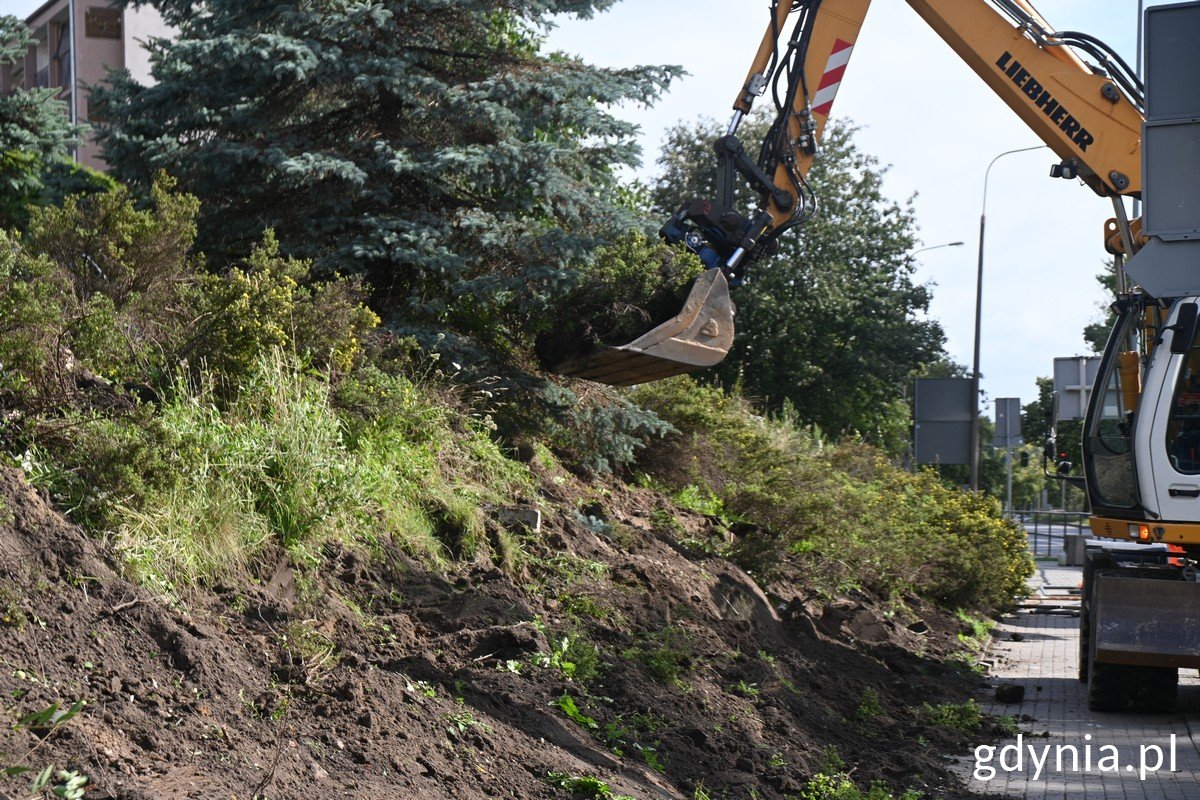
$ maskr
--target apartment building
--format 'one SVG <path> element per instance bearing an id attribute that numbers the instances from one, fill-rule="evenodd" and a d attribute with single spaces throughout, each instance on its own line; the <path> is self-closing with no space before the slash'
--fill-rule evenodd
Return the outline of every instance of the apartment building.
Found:
<path id="1" fill-rule="evenodd" d="M 147 7 L 120 9 L 103 0 L 49 0 L 25 20 L 36 40 L 22 63 L 0 67 L 0 91 L 8 92 L 17 88 L 52 87 L 59 89 L 59 97 L 67 103 L 68 112 L 74 122 L 85 123 L 99 119 L 103 111 L 92 102 L 88 87 L 104 80 L 107 68 L 127 68 L 140 83 L 151 83 L 149 55 L 140 43 L 154 37 L 167 37 L 173 33 L 155 9 Z M 94 143 L 89 138 L 77 149 L 76 158 L 80 163 L 101 170 L 106 168 Z"/>

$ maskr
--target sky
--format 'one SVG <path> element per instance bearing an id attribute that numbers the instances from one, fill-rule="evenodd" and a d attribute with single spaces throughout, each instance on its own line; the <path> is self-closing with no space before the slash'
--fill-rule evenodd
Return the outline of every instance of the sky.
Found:
<path id="1" fill-rule="evenodd" d="M 833 116 L 859 124 L 856 145 L 889 167 L 884 186 L 896 201 L 912 197 L 920 232 L 917 280 L 934 286 L 930 316 L 943 324 L 950 357 L 969 368 L 973 359 L 975 295 L 984 176 L 989 163 L 999 153 L 1042 143 L 905 2 L 880 0 L 871 6 L 833 107 Z M 1082 328 L 1100 319 L 1108 300 L 1094 277 L 1105 267 L 1101 227 L 1113 214 L 1112 204 L 1078 182 L 1048 178 L 1049 166 L 1058 160 L 1049 149 L 1003 156 L 991 170 L 987 192 L 980 364 L 989 417 L 996 397 L 1018 397 L 1024 403 L 1036 398 L 1035 377 L 1052 375 L 1052 358 L 1087 353 Z M 680 64 L 690 73 L 652 108 L 622 107 L 620 115 L 641 125 L 644 161 L 639 177 L 652 178 L 666 128 L 704 116 L 726 121 L 767 22 L 768 3 L 731 0 L 626 0 L 590 21 L 562 18 L 549 38 L 548 48 L 574 53 L 597 65 Z M 1037 8 L 1052 26 L 1098 35 L 1133 65 L 1136 53 L 1137 3 L 1132 0 L 1037 0 Z M 964 246 L 938 247 L 957 240 Z"/>
<path id="2" fill-rule="evenodd" d="M 977 258 L 985 171 L 992 158 L 1008 150 L 1039 145 L 1040 141 L 904 2 L 879 0 L 870 9 L 833 108 L 833 115 L 860 125 L 855 144 L 888 167 L 884 186 L 897 201 L 912 197 L 920 232 L 917 279 L 934 287 L 930 315 L 944 326 L 950 357 L 969 368 L 972 362 Z M 1106 263 L 1100 230 L 1112 213 L 1111 203 L 1077 182 L 1046 177 L 1054 155 L 1046 149 L 1004 156 L 990 172 L 987 195 L 980 369 L 989 416 L 995 397 L 1018 397 L 1024 403 L 1036 398 L 1035 377 L 1051 375 L 1053 358 L 1088 352 L 1081 333 L 1085 325 L 1099 320 L 1108 301 L 1095 279 Z M 678 64 L 688 71 L 654 107 L 622 106 L 617 113 L 640 126 L 644 161 L 638 176 L 652 178 L 665 130 L 677 122 L 691 122 L 704 115 L 725 121 L 767 22 L 766 0 L 625 0 L 589 21 L 563 17 L 548 38 L 547 49 L 567 51 L 597 65 Z M 1053 27 L 1091 33 L 1134 63 L 1138 3 L 1133 0 L 1038 0 L 1037 7 Z M 45 0 L 0 0 L 0 12 L 26 17 Z M 939 247 L 958 240 L 963 246 Z"/>

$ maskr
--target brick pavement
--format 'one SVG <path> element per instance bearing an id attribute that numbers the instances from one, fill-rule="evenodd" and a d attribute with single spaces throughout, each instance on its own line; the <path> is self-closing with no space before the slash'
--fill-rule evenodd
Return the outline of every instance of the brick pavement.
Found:
<path id="1" fill-rule="evenodd" d="M 998 624 L 988 657 L 994 664 L 989 673 L 995 683 L 1014 683 L 1026 686 L 1025 699 L 1021 704 L 1000 704 L 989 696 L 983 706 L 990 714 L 1030 715 L 1033 721 L 1018 721 L 1023 753 L 1022 763 L 1016 763 L 1016 737 L 997 742 L 990 760 L 986 751 L 959 758 L 957 768 L 971 790 L 1014 797 L 1062 800 L 1085 798 L 1132 800 L 1187 800 L 1200 797 L 1200 683 L 1195 670 L 1182 670 L 1177 712 L 1166 714 L 1122 714 L 1091 712 L 1087 708 L 1085 687 L 1077 679 L 1078 617 L 1066 614 L 1023 611 Z M 1039 572 L 1030 583 L 1035 586 L 1078 586 L 1080 579 L 1080 568 L 1060 567 L 1039 562 Z M 1114 746 L 1119 756 L 1119 770 L 1113 771 L 1105 757 L 1112 753 Z M 1161 748 L 1164 763 L 1158 772 L 1150 771 L 1156 760 L 1155 746 Z M 1049 753 L 1040 772 L 1031 757 L 1030 746 L 1038 759 Z M 1174 739 L 1175 770 L 1170 772 L 1171 735 Z M 1140 779 L 1139 768 L 1144 759 L 1147 768 L 1145 780 Z M 988 766 L 995 768 L 995 777 L 984 782 Z M 1078 764 L 1072 764 L 1071 746 L 1078 755 Z M 999 763 L 1003 748 L 1007 746 L 1005 764 Z M 1013 633 L 1020 634 L 1022 641 L 1011 641 Z M 1090 771 L 1085 757 L 1090 746 Z"/>

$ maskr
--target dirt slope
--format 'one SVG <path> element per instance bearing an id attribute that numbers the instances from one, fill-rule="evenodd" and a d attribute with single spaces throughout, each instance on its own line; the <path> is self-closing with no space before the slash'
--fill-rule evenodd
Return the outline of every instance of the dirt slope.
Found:
<path id="1" fill-rule="evenodd" d="M 922 727 L 922 703 L 964 699 L 974 680 L 937 660 L 956 646 L 954 618 L 914 602 L 911 618 L 888 616 L 867 596 L 819 599 L 796 587 L 774 586 L 771 599 L 738 567 L 682 548 L 679 534 L 712 535 L 711 520 L 674 509 L 661 496 L 614 482 L 597 490 L 568 478 L 546 484 L 542 536 L 526 536 L 511 571 L 478 562 L 439 576 L 394 550 L 372 558 L 347 549 L 329 549 L 316 569 L 295 573 L 283 558 L 269 559 L 256 579 L 198 592 L 172 607 L 120 576 L 109 550 L 63 519 L 13 470 L 0 469 L 0 687 L 10 721 L 57 703 L 88 702 L 79 715 L 52 730 L 0 725 L 5 764 L 73 769 L 90 777 L 86 798 L 568 798 L 551 773 L 602 778 L 615 792 L 642 798 L 691 798 L 700 784 L 711 797 L 778 799 L 797 794 L 835 749 L 862 786 L 876 779 L 943 797 L 961 796 L 939 755 L 957 747 L 953 732 Z M 33 774 L 0 781 L 0 791 L 21 798 Z M 666 514 L 676 533 L 657 529 Z M 576 515 L 585 493 L 595 499 Z"/>

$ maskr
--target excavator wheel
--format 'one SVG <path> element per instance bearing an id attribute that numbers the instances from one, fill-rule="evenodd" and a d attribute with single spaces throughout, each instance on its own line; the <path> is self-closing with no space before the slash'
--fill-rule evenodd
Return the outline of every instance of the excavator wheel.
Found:
<path id="1" fill-rule="evenodd" d="M 1135 709 L 1148 713 L 1163 713 L 1173 711 L 1175 707 L 1178 691 L 1179 672 L 1177 668 L 1169 667 L 1137 667 L 1139 673 L 1137 694 L 1135 698 Z"/>
<path id="2" fill-rule="evenodd" d="M 610 385 L 625 386 L 644 383 L 712 366 L 723 360 L 732 345 L 734 332 L 734 309 L 727 280 L 720 268 L 707 269 L 696 279 L 679 313 L 633 341 L 623 345 L 605 348 L 586 357 L 556 365 L 554 372 Z"/>
<path id="3" fill-rule="evenodd" d="M 1081 630 L 1079 676 L 1081 681 L 1086 681 L 1088 709 L 1095 711 L 1159 713 L 1174 710 L 1178 684 L 1178 669 L 1174 667 L 1111 663 L 1096 660 L 1097 640 L 1097 624 L 1095 610 L 1097 576 L 1112 574 L 1130 574 L 1133 570 L 1117 570 L 1107 556 L 1096 554 L 1085 560 L 1081 613 Z"/>
<path id="4" fill-rule="evenodd" d="M 1079 634 L 1078 677 L 1080 682 L 1087 684 L 1091 659 L 1091 624 L 1092 618 L 1093 590 L 1096 570 L 1111 568 L 1115 566 L 1107 555 L 1088 550 L 1085 554 L 1082 573 Z"/>
<path id="5" fill-rule="evenodd" d="M 1095 711 L 1135 711 L 1145 713 L 1159 713 L 1172 711 L 1175 707 L 1178 683 L 1178 672 L 1177 668 L 1138 666 L 1093 662 L 1090 666 L 1087 691 L 1088 709 Z"/>

